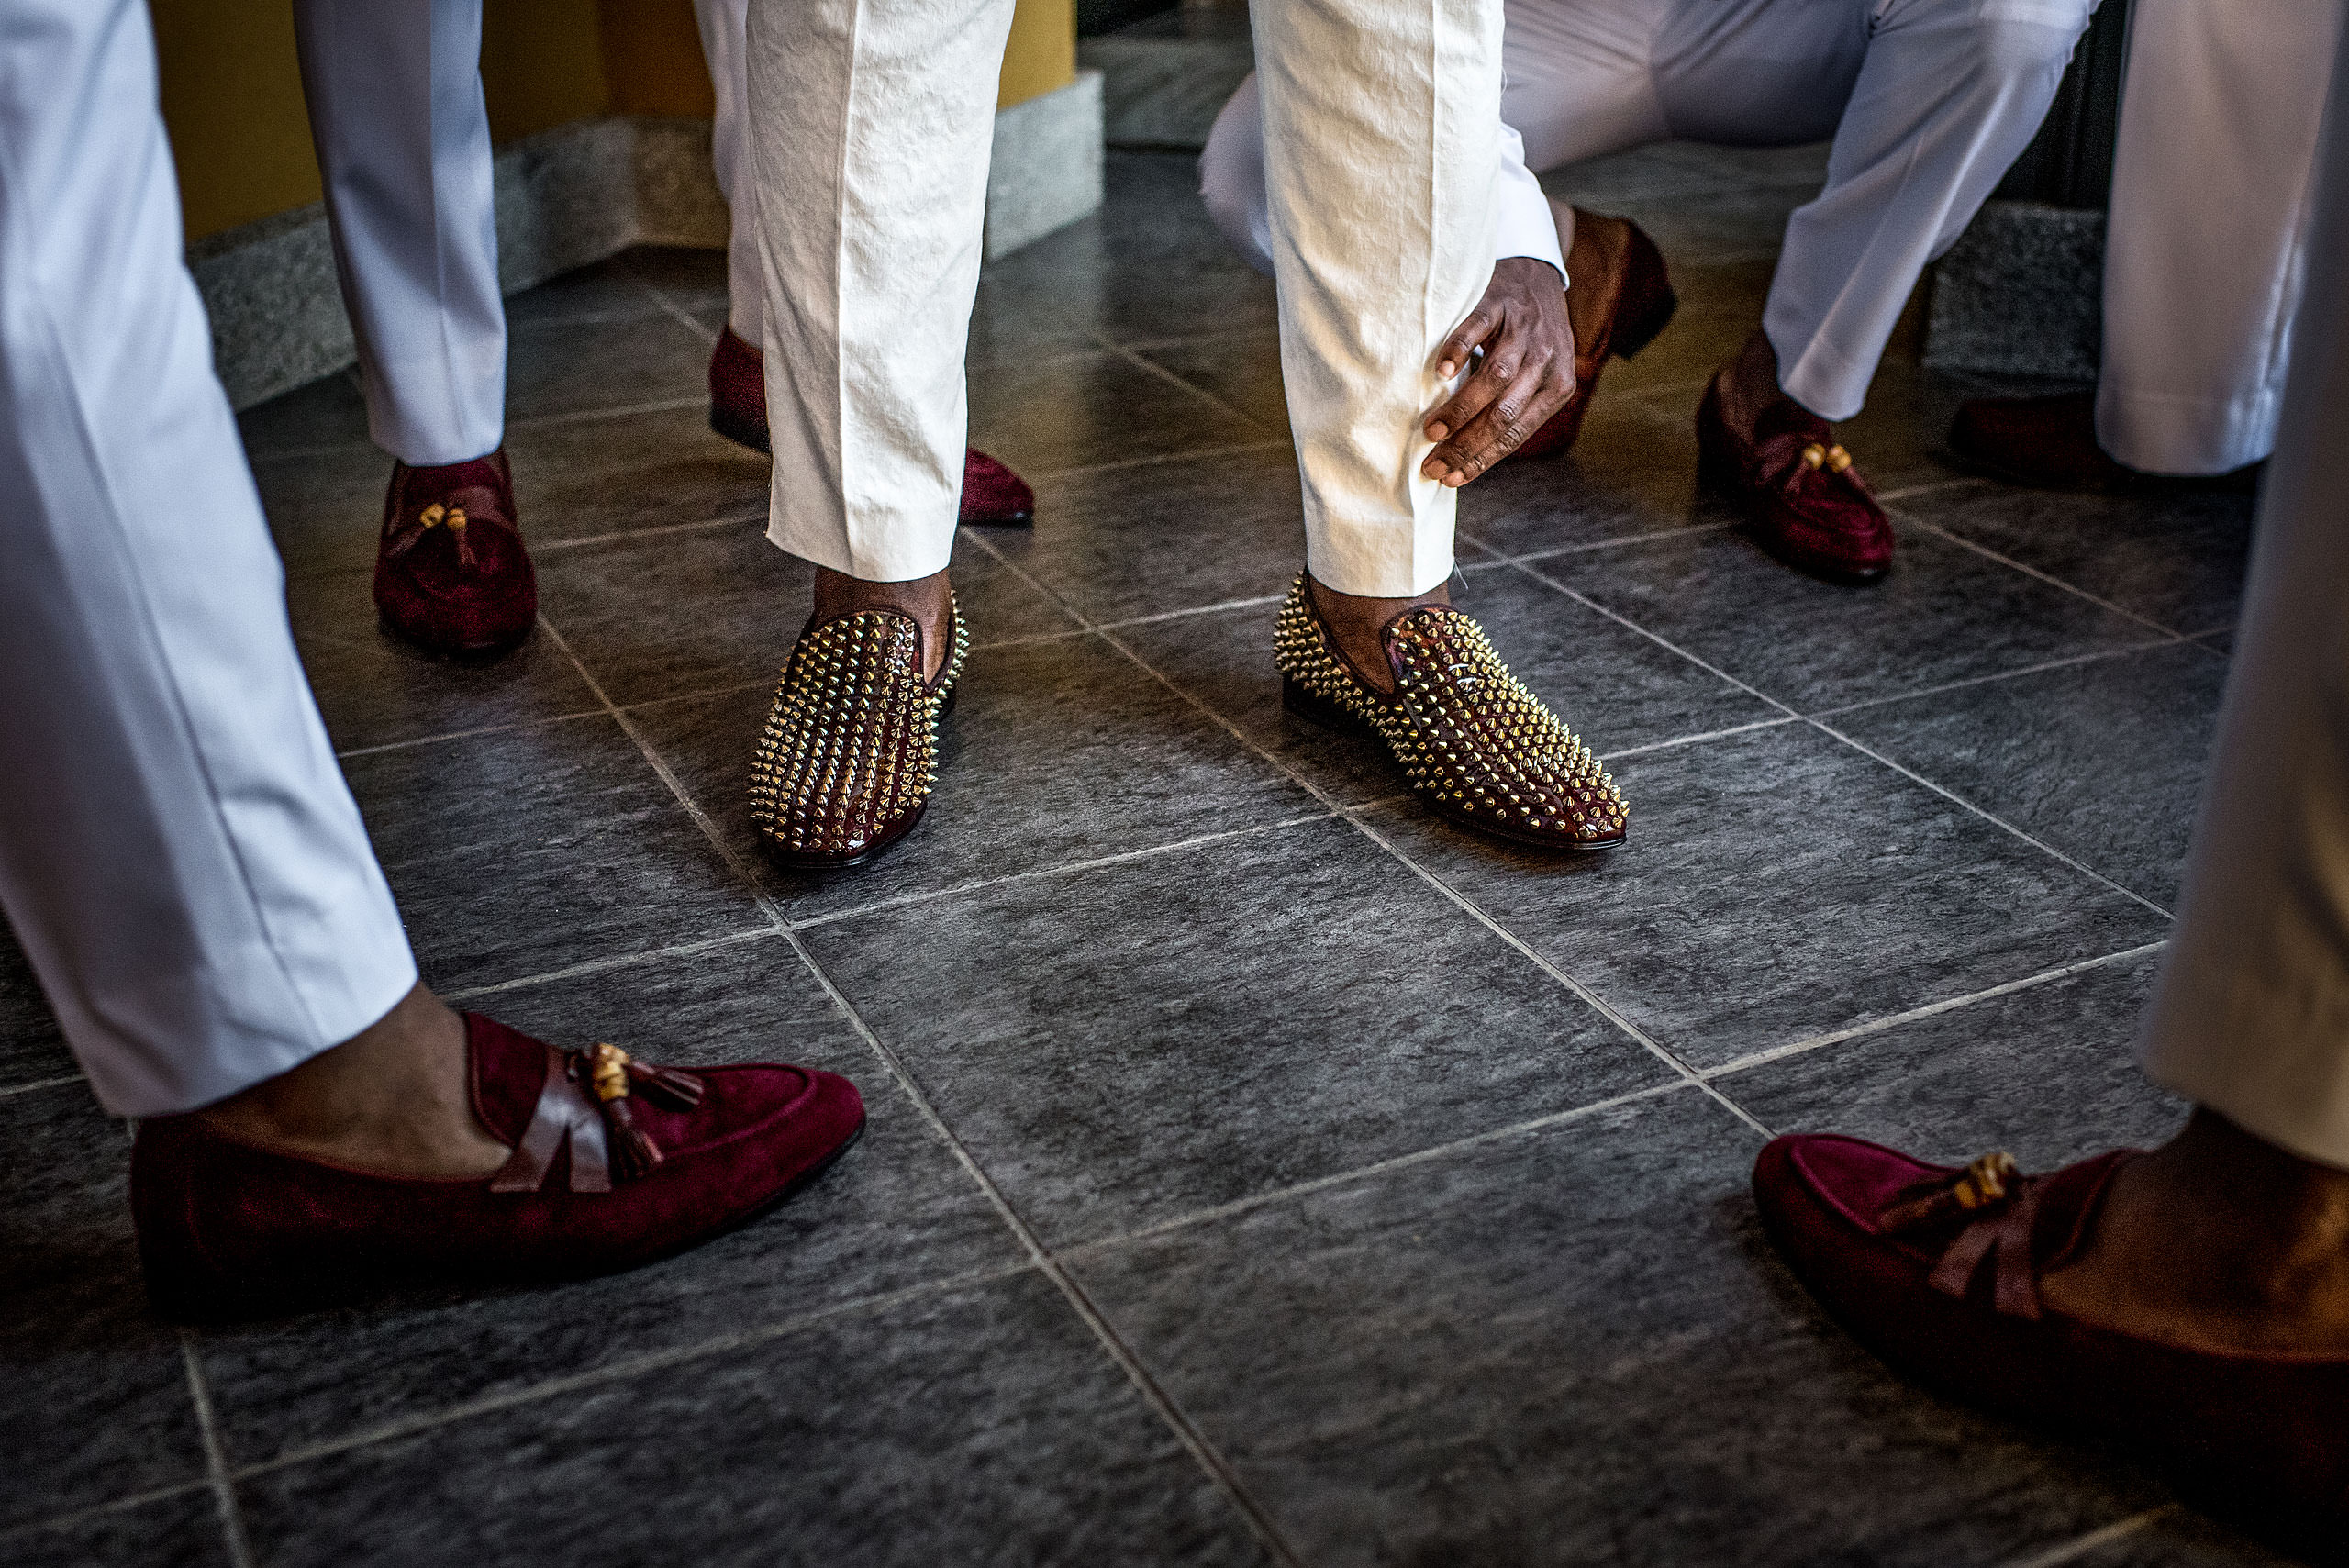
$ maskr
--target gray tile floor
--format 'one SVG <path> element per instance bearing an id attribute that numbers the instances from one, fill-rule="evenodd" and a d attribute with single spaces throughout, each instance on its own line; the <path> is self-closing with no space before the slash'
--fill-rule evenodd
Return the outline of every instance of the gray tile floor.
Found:
<path id="1" fill-rule="evenodd" d="M 2164 1134 L 2179 1114 L 2129 1065 L 2221 689 L 2250 516 L 2243 497 L 2071 501 L 1961 477 L 1940 444 L 1963 384 L 1920 371 L 1909 329 L 1846 438 L 1895 510 L 1904 554 L 1879 588 L 1830 588 L 1772 564 L 1693 485 L 1692 411 L 1703 376 L 1757 318 L 1780 224 L 1819 179 L 1819 156 L 1670 147 L 1565 172 L 1556 187 L 1650 222 L 1675 264 L 1684 313 L 1648 355 L 1612 369 L 1573 459 L 1503 470 L 1463 498 L 1461 602 L 1605 754 L 1635 804 L 1629 848 L 1567 864 L 1463 836 L 1419 812 L 1379 757 L 1283 716 L 1267 659 L 1270 614 L 1300 553 L 1268 287 L 1220 247 L 1178 158 L 1114 157 L 1109 209 L 989 271 L 974 328 L 973 437 L 1037 482 L 1035 531 L 966 530 L 955 563 L 977 644 L 929 822 L 871 869 L 823 880 L 776 873 L 758 858 L 740 799 L 747 751 L 808 579 L 760 539 L 767 467 L 706 430 L 700 373 L 725 302 L 716 255 L 640 251 L 516 302 L 511 443 L 547 623 L 519 654 L 485 669 L 418 658 L 377 631 L 365 593 L 384 471 L 351 380 L 335 377 L 250 415 L 247 441 L 287 563 L 296 634 L 430 980 L 526 1029 L 702 1062 L 785 1055 L 852 1073 L 869 1096 L 871 1136 L 821 1184 L 760 1225 L 641 1273 L 551 1292 L 417 1297 L 223 1332 L 177 1333 L 147 1313 L 126 1225 L 123 1130 L 95 1111 L 14 953 L 0 966 L 0 1559 L 12 1563 L 475 1564 L 1113 1562 L 2162 1565 L 2269 1561 L 2111 1454 L 2050 1442 L 1909 1392 L 1824 1324 L 1757 1234 L 1745 1174 L 1766 1129 L 1842 1127 L 1955 1158 L 2003 1144 L 2037 1164 Z"/>

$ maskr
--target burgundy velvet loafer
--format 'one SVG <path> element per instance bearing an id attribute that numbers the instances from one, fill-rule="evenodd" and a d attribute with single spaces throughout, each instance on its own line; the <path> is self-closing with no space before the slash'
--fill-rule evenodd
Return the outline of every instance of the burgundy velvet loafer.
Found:
<path id="1" fill-rule="evenodd" d="M 609 1045 L 562 1051 L 479 1015 L 466 1014 L 475 1115 L 514 1154 L 490 1180 L 435 1181 L 380 1176 L 256 1147 L 222 1135 L 195 1115 L 142 1121 L 132 1153 L 131 1201 L 150 1295 L 167 1317 L 201 1320 L 290 1311 L 408 1284 L 537 1284 L 623 1271 L 698 1244 L 788 1196 L 836 1159 L 862 1130 L 864 1111 L 854 1085 L 832 1073 L 778 1064 L 676 1070 L 646 1067 Z"/>
<path id="2" fill-rule="evenodd" d="M 2000 482 L 2030 488 L 2103 494 L 2132 494 L 2189 489 L 2254 490 L 2261 463 L 2212 476 L 2172 476 L 2149 473 L 2120 464 L 2101 449 L 2096 431 L 2095 393 L 2087 392 L 2044 396 L 1971 399 L 1961 406 L 1950 431 L 1950 446 L 1964 468 Z"/>
<path id="3" fill-rule="evenodd" d="M 2068 1318 L 2042 1303 L 2038 1282 L 2079 1254 L 2111 1177 L 2134 1151 L 2113 1151 L 2041 1178 L 2019 1174 L 2006 1155 L 1986 1156 L 1963 1169 L 1928 1164 L 1882 1146 L 1837 1135 L 1781 1136 L 1760 1153 L 1753 1191 L 1769 1233 L 1798 1277 L 1832 1317 L 1895 1369 L 1960 1401 L 2133 1445 L 2205 1495 L 2302 1516 L 2349 1518 L 2349 1362 L 2218 1354 L 2134 1337 Z"/>
<path id="4" fill-rule="evenodd" d="M 417 467 L 395 463 L 388 489 L 372 592 L 383 622 L 394 633 L 429 651 L 473 657 L 503 652 L 523 640 L 534 624 L 538 606 L 534 570 L 518 528 L 510 471 L 503 447 L 484 457 L 454 464 Z"/>
<path id="5" fill-rule="evenodd" d="M 1750 443 L 1731 428 L 1720 409 L 1720 378 L 1717 373 L 1699 406 L 1697 419 L 1701 479 L 1731 499 L 1763 546 L 1789 565 L 1829 580 L 1863 584 L 1881 578 L 1892 562 L 1896 539 L 1887 517 L 1824 421 L 1783 395 L 1762 412 Z"/>
<path id="6" fill-rule="evenodd" d="M 1566 290 L 1568 317 L 1575 336 L 1575 391 L 1566 403 L 1506 459 L 1540 459 L 1564 455 L 1577 439 L 1607 361 L 1632 359 L 1666 328 L 1675 311 L 1677 303 L 1662 254 L 1645 232 L 1630 220 L 1576 210 L 1575 238 L 1566 258 L 1569 279 L 1581 281 Z"/>
<path id="7" fill-rule="evenodd" d="M 772 449 L 764 400 L 762 351 L 728 328 L 723 328 L 712 354 L 708 373 L 711 405 L 710 426 L 718 434 L 763 454 Z M 1033 490 L 1010 468 L 977 449 L 967 449 L 959 522 L 995 526 L 1022 526 L 1033 523 Z"/>

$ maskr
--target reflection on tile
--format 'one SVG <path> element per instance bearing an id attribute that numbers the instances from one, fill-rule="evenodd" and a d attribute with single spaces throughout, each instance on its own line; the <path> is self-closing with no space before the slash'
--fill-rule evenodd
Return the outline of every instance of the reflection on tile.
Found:
<path id="1" fill-rule="evenodd" d="M 1116 353 L 1106 351 L 997 362 L 972 379 L 969 440 L 1033 480 L 1065 470 L 1147 459 L 1275 439 L 1279 432 L 1236 416 L 1178 384 Z"/>
<path id="2" fill-rule="evenodd" d="M 740 1568 L 778 1561 L 929 1566 L 952 1562 L 1242 1564 L 1263 1560 L 1241 1519 L 1048 1283 L 1026 1273 L 990 1284 L 915 1299 L 879 1312 L 826 1319 L 786 1338 L 507 1409 L 257 1477 L 248 1486 L 248 1518 L 257 1554 L 276 1568 L 353 1568 L 440 1561 L 453 1539 L 476 1568 L 562 1562 L 594 1568 L 655 1562 Z"/>
<path id="3" fill-rule="evenodd" d="M 1821 582 L 1777 563 L 1740 532 L 1691 535 L 1576 556 L 1555 573 L 1570 586 L 1765 694 L 1803 712 L 1873 699 L 2149 640 L 2147 627 L 2009 569 L 1924 530 L 1905 533 L 1892 572 L 1874 585 L 1855 587 Z"/>
<path id="4" fill-rule="evenodd" d="M 7 1487 L 0 1492 L 0 1530 L 205 1477 L 205 1459 L 177 1336 L 148 1309 L 132 1236 L 127 1179 L 130 1148 L 124 1125 L 103 1116 L 85 1084 L 74 1083 L 0 1098 L 0 1409 L 8 1413 Z M 16 1562 L 14 1546 L 0 1539 L 0 1559 Z"/>
<path id="5" fill-rule="evenodd" d="M 2151 1145 L 2167 1138 L 2182 1122 L 2187 1106 L 2148 1081 L 2136 1065 L 2134 1047 L 2155 978 L 2157 954 L 2102 965 L 1987 1001 L 1730 1073 L 1715 1081 L 1718 1087 L 1776 1132 L 1842 1132 L 1906 1149 L 1923 1158 L 1959 1163 L 1993 1148 L 2011 1151 L 2028 1170 L 2051 1170 L 2113 1147 Z"/>
<path id="6" fill-rule="evenodd" d="M 708 343 L 699 334 L 664 311 L 658 314 L 607 320 L 514 323 L 508 329 L 507 418 L 515 423 L 667 401 L 707 398 Z"/>
<path id="7" fill-rule="evenodd" d="M 1998 1562 L 2141 1509 L 2160 1495 L 2121 1467 L 2051 1445 L 1911 1392 L 1822 1320 L 1768 1251 L 1744 1190 L 1757 1139 L 1698 1095 L 1681 1093 L 1071 1260 L 1074 1272 L 1173 1396 L 1194 1415 L 1308 1562 L 1337 1563 L 1935 1564 Z"/>
<path id="8" fill-rule="evenodd" d="M 437 656 L 416 648 L 384 628 L 372 600 L 370 574 L 355 572 L 290 579 L 287 595 L 296 647 L 336 749 L 346 751 L 589 711 L 601 706 L 587 684 L 552 641 L 534 634 L 508 654 L 487 660 Z"/>
<path id="9" fill-rule="evenodd" d="M 1667 1081 L 1669 1071 L 1521 955 L 1344 824 L 1326 821 L 1067 875 L 1026 881 L 809 930 L 810 949 L 864 1018 L 918 1076 L 939 1110 L 1050 1245 L 1101 1237 Z M 1475 1027 L 1457 1021 L 1473 998 Z"/>
<path id="10" fill-rule="evenodd" d="M 1566 859 L 1501 847 L 1405 807 L 1381 810 L 1375 820 L 1408 852 L 1651 1035 L 1699 1066 L 1720 1062 L 2164 938 L 2168 923 L 2157 914 L 1807 726 L 1790 725 L 1627 759 L 1613 770 L 1632 809 L 1629 844 L 1606 855 Z"/>
<path id="11" fill-rule="evenodd" d="M 539 567 L 542 610 L 615 703 L 624 706 L 775 679 L 809 616 L 814 568 L 769 543 L 762 518 L 684 533 L 610 541 L 549 554 Z M 1044 595 L 966 539 L 950 569 L 958 603 L 976 645 L 1075 630 L 1076 622 Z"/>
<path id="12" fill-rule="evenodd" d="M 473 1005 L 517 1027 L 564 1046 L 608 1039 L 651 1060 L 681 1066 L 784 1060 L 845 1073 L 861 1086 L 869 1117 L 865 1136 L 836 1166 L 783 1207 L 692 1252 L 618 1276 L 534 1290 L 428 1294 L 206 1334 L 203 1356 L 229 1450 L 248 1463 L 364 1429 L 612 1366 L 635 1356 L 680 1350 L 886 1293 L 1021 1262 L 1024 1256 L 979 1188 L 901 1092 L 785 941 L 774 936 L 496 995 Z"/>
<path id="13" fill-rule="evenodd" d="M 2211 490 L 2151 497 L 2112 497 L 2051 493 L 1989 485 L 1921 496 L 1897 508 L 1896 517 L 1911 516 L 2067 582 L 2174 631 L 2189 635 L 2229 627 L 2236 618 L 2255 501 L 2250 495 Z"/>
<path id="14" fill-rule="evenodd" d="M 654 950 L 763 925 L 755 905 L 618 724 L 601 716 L 364 754 L 348 760 L 345 768 L 428 982 L 440 989 L 464 988 L 534 975 L 588 961 Z"/>
<path id="15" fill-rule="evenodd" d="M 942 732 L 939 785 L 922 821 L 907 838 L 867 864 L 828 875 L 786 871 L 766 861 L 746 810 L 747 766 L 772 695 L 763 686 L 640 709 L 630 715 L 790 918 L 802 919 L 937 890 L 1278 821 L 1316 809 L 1312 799 L 1187 702 L 1095 638 L 982 649 L 973 654 Z"/>
<path id="16" fill-rule="evenodd" d="M 2229 667 L 2225 660 L 2193 645 L 2169 644 L 2110 658 L 1854 711 L 1830 719 L 1832 725 L 2165 907 L 2174 907 Z"/>

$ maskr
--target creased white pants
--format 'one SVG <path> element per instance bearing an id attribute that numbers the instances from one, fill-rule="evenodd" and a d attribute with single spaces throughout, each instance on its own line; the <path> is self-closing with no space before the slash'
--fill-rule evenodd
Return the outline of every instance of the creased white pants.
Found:
<path id="1" fill-rule="evenodd" d="M 1898 317 L 1927 262 L 1948 249 L 2039 127 L 2095 0 L 1508 0 L 1504 120 L 1521 136 L 1525 161 L 1541 170 L 1671 139 L 1772 147 L 1834 139 L 1825 188 L 1791 217 L 1764 317 L 1787 394 L 1825 418 L 1856 414 Z M 1201 162 L 1204 195 L 1231 242 L 1264 265 L 1251 83 L 1225 108 Z M 1504 168 L 1499 256 L 1546 254 L 1527 234 L 1548 215 L 1519 170 Z"/>
<path id="2" fill-rule="evenodd" d="M 2211 768 L 2190 853 L 2182 907 L 2144 1041 L 2143 1062 L 2154 1079 L 2260 1137 L 2307 1157 L 2349 1170 L 2349 431 L 2341 416 L 2349 404 L 2349 103 L 2336 86 L 2317 156 L 2309 286 L 2283 398 L 2277 445 L 2262 495 L 2246 601 Z M 2349 81 L 2349 47 L 2342 47 L 2333 82 Z"/>
<path id="3" fill-rule="evenodd" d="M 775 457 L 770 538 L 786 550 L 863 579 L 902 580 L 942 570 L 952 546 L 966 425 L 963 359 L 976 283 L 996 78 L 1011 0 L 756 0 L 749 17 L 749 164 L 759 192 L 769 411 Z M 1253 17 L 1268 142 L 1268 225 L 1279 292 L 1283 365 L 1304 491 L 1308 567 L 1339 592 L 1387 597 L 1426 591 L 1452 570 L 1453 494 L 1416 472 L 1428 449 L 1418 424 L 1446 390 L 1434 375 L 1432 350 L 1480 297 L 1492 268 L 1500 26 L 1496 0 L 1263 0 Z"/>
<path id="4" fill-rule="evenodd" d="M 507 339 L 497 274 L 493 150 L 480 72 L 483 0 L 294 0 L 298 54 L 345 304 L 353 324 L 373 439 L 395 456 L 415 466 L 463 462 L 492 450 L 502 442 Z"/>
<path id="5" fill-rule="evenodd" d="M 107 1108 L 127 1116 L 179 1112 L 227 1096 L 354 1034 L 386 1013 L 417 978 L 401 924 L 322 728 L 293 647 L 278 563 L 212 361 L 207 321 L 185 265 L 173 167 L 160 117 L 152 32 L 140 0 L 0 0 L 0 898 L 73 1049 Z"/>
<path id="6" fill-rule="evenodd" d="M 763 340 L 763 275 L 758 257 L 758 227 L 742 206 L 756 195 L 749 174 L 745 143 L 748 94 L 746 34 L 749 0 L 695 0 L 696 20 L 715 95 L 712 149 L 716 180 L 733 215 L 728 250 L 730 325 L 739 337 L 756 346 Z"/>
<path id="7" fill-rule="evenodd" d="M 2314 158 L 2335 40 L 2342 30 L 2343 0 L 2269 0 L 2258 5 L 2208 4 L 2205 0 L 2139 0 L 2132 15 L 2128 62 L 2108 221 L 2098 421 L 2099 441 L 2117 461 L 2148 472 L 2180 475 L 2221 473 L 2263 459 L 2274 449 L 2295 310 L 2301 292 Z"/>

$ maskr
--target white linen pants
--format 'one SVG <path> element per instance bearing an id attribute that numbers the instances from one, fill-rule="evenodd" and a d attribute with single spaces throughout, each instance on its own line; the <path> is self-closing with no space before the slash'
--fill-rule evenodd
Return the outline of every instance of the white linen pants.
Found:
<path id="1" fill-rule="evenodd" d="M 2182 906 L 2144 1040 L 2143 1061 L 2154 1079 L 2272 1143 L 2337 1168 L 2349 1169 L 2349 431 L 2341 416 L 2349 404 L 2349 48 L 2343 48 L 2315 174 L 2310 284 L 2284 395 L 2276 454 L 2264 484 L 2243 615 L 2210 775 L 2190 852 Z"/>
<path id="2" fill-rule="evenodd" d="M 0 899 L 73 1050 L 109 1110 L 133 1116 L 184 1111 L 235 1093 L 356 1033 L 385 1014 L 417 980 L 404 931 L 307 689 L 291 639 L 280 567 L 212 361 L 206 317 L 185 265 L 174 170 L 161 120 L 152 33 L 142 0 L 0 0 Z"/>
<path id="3" fill-rule="evenodd" d="M 480 72 L 483 0 L 293 0 L 298 55 L 345 305 L 353 325 L 373 439 L 411 466 L 466 462 L 495 450 L 502 442 L 507 339 L 497 272 L 493 151 Z"/>
<path id="4" fill-rule="evenodd" d="M 2103 306 L 2104 334 L 2097 409 L 2099 442 L 2118 462 L 2151 473 L 2183 475 L 2221 473 L 2263 459 L 2274 449 L 2293 320 L 2302 286 L 2313 162 L 2343 0 L 2276 0 L 2257 5 L 2210 4 L 2203 0 L 2138 0 L 2130 23 L 2129 53 L 2108 220 Z"/>
<path id="5" fill-rule="evenodd" d="M 976 284 L 996 79 L 1012 0 L 754 0 L 749 16 L 749 166 L 758 187 L 769 414 L 775 457 L 770 538 L 788 551 L 868 581 L 916 578 L 945 568 L 953 538 L 967 422 L 963 360 Z M 1319 581 L 1343 593 L 1393 597 L 1426 591 L 1451 573 L 1454 494 L 1417 473 L 1429 447 L 1418 426 L 1446 392 L 1432 365 L 1434 350 L 1479 299 L 1490 274 L 1500 76 L 1498 0 L 1260 0 L 1253 19 L 1268 139 L 1268 195 L 1285 375 L 1303 484 L 1308 565 Z"/>
<path id="6" fill-rule="evenodd" d="M 1820 195 L 1791 217 L 1764 317 L 1787 394 L 1825 419 L 1855 415 L 1897 321 L 1926 263 L 1948 249 L 2038 128 L 2096 0 L 1507 0 L 1503 119 L 1521 136 L 1525 161 L 1536 171 L 1672 139 L 1744 146 L 1794 145 L 1833 138 L 1827 181 Z M 1246 83 L 1220 117 L 1202 161 L 1203 189 L 1225 232 L 1242 251 L 1262 256 L 1252 216 L 1260 185 Z M 1530 213 L 1501 224 L 1504 245 L 1531 224 Z M 1498 254 L 1543 254 L 1523 242 Z M 1505 172 L 1503 191 L 1523 188 Z"/>
<path id="7" fill-rule="evenodd" d="M 759 260 L 758 225 L 744 205 L 755 199 L 756 188 L 749 174 L 745 143 L 748 94 L 747 65 L 747 21 L 749 0 L 695 0 L 696 21 L 715 94 L 712 152 L 716 180 L 732 215 L 728 250 L 729 323 L 737 335 L 756 347 L 763 341 L 763 275 Z"/>

